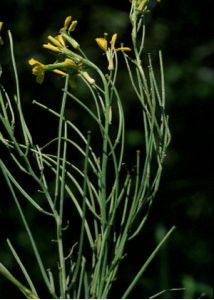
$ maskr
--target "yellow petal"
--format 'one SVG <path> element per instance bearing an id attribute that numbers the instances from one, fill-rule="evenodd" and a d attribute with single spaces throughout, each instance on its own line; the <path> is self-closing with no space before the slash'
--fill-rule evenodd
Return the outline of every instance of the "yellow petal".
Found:
<path id="1" fill-rule="evenodd" d="M 126 52 L 131 51 L 131 48 L 127 47 L 126 47 L 120 47 L 115 50 L 117 51 L 128 51 Z"/>
<path id="2" fill-rule="evenodd" d="M 37 83 L 41 84 L 44 80 L 45 71 L 44 70 L 42 66 L 38 65 L 37 65 L 32 69 L 32 73 L 36 76 L 36 79 Z"/>
<path id="3" fill-rule="evenodd" d="M 116 47 L 115 46 L 115 45 L 117 38 L 117 34 L 115 34 L 117 33 L 113 34 L 112 38 L 110 43 L 111 43 L 112 48 Z"/>
<path id="4" fill-rule="evenodd" d="M 60 75 L 66 76 L 66 73 L 58 69 L 55 69 L 51 71 L 53 72 Z"/>
<path id="5" fill-rule="evenodd" d="M 74 31 L 76 27 L 78 22 L 75 20 L 73 21 L 72 21 L 68 31 L 71 32 L 69 31 Z"/>
<path id="6" fill-rule="evenodd" d="M 64 22 L 64 26 L 63 29 L 67 30 L 70 25 L 72 18 L 73 17 L 70 16 L 66 17 L 66 18 Z"/>
<path id="7" fill-rule="evenodd" d="M 49 35 L 48 38 L 48 39 L 53 45 L 57 47 L 61 47 L 61 44 L 58 39 L 53 37 L 54 36 Z"/>
<path id="8" fill-rule="evenodd" d="M 28 60 L 28 62 L 31 66 L 35 65 L 38 61 L 33 58 L 32 58 Z"/>
<path id="9" fill-rule="evenodd" d="M 32 58 L 28 60 L 28 62 L 31 66 L 38 65 L 44 66 L 42 63 L 37 60 L 33 58 Z"/>
<path id="10" fill-rule="evenodd" d="M 43 47 L 50 50 L 54 52 L 58 52 L 56 53 L 60 52 L 60 49 L 58 47 L 51 45 L 53 44 L 47 43 L 49 44 L 43 44 Z"/>
<path id="11" fill-rule="evenodd" d="M 65 42 L 61 34 L 59 35 L 57 35 L 56 38 L 60 43 L 61 45 L 65 46 Z"/>
<path id="12" fill-rule="evenodd" d="M 106 39 L 104 38 L 96 38 L 96 41 L 98 45 L 102 50 L 107 51 L 108 45 L 108 43 Z"/>

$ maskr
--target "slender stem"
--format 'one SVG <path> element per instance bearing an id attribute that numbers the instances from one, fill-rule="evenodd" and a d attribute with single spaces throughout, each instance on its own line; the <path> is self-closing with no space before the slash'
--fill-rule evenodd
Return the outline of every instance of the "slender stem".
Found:
<path id="1" fill-rule="evenodd" d="M 66 168 L 66 164 L 67 146 L 67 125 L 65 121 L 64 125 L 64 129 L 63 146 L 63 150 L 62 165 L 61 169 L 62 169 L 61 181 L 60 194 L 60 202 L 59 215 L 61 219 L 62 221 L 63 219 L 63 215 L 64 201 L 65 193 L 64 195 L 65 189 L 65 182 Z M 58 159 L 58 156 L 57 157 Z"/>
<path id="2" fill-rule="evenodd" d="M 127 299 L 127 298 L 141 277 L 142 275 L 145 271 L 148 266 L 154 258 L 160 249 L 173 232 L 176 228 L 174 225 L 168 232 L 165 236 L 153 251 L 148 258 L 144 264 L 136 275 L 133 280 L 129 286 L 126 290 L 122 297 L 122 299 Z"/>
<path id="3" fill-rule="evenodd" d="M 59 191 L 59 176 L 60 162 L 61 152 L 62 134 L 62 129 L 64 117 L 65 108 L 67 97 L 67 93 L 69 80 L 69 76 L 66 76 L 64 89 L 63 94 L 61 107 L 59 121 L 58 134 L 58 138 L 57 157 L 57 162 L 56 173 L 55 186 L 54 203 L 56 204 L 57 199 Z"/>
<path id="4" fill-rule="evenodd" d="M 75 269 L 72 280 L 72 284 L 69 288 L 73 287 L 72 286 L 72 285 L 76 285 L 77 278 L 79 274 L 79 271 L 81 267 L 81 262 L 83 258 L 82 256 L 84 239 L 85 231 L 86 210 L 86 198 L 87 188 L 88 168 L 88 160 L 90 144 L 91 134 L 92 133 L 88 132 L 88 136 L 87 141 L 85 158 L 84 163 L 84 173 L 83 188 L 83 192 L 82 211 L 82 221 L 81 226 L 79 243 L 78 256 Z"/>
<path id="5" fill-rule="evenodd" d="M 31 290 L 37 298 L 39 298 L 38 294 L 34 285 L 29 274 L 28 273 L 25 267 L 17 253 L 9 239 L 7 239 L 7 242 L 9 247 L 22 271 L 31 289 Z"/>
<path id="6" fill-rule="evenodd" d="M 59 191 L 59 183 L 61 182 L 60 190 L 59 209 L 59 214 L 55 218 L 56 223 L 58 251 L 59 259 L 59 270 L 60 292 L 61 298 L 65 298 L 67 289 L 66 278 L 65 260 L 64 253 L 64 249 L 62 237 L 62 226 L 63 218 L 64 200 L 65 178 L 65 166 L 67 147 L 67 141 L 66 143 L 67 135 L 67 126 L 65 122 L 64 131 L 64 146 L 62 164 L 62 174 L 60 180 L 60 166 L 61 150 L 63 138 L 62 136 L 64 117 L 67 95 L 68 84 L 69 80 L 69 76 L 66 76 L 64 89 L 60 113 L 58 133 L 57 161 L 56 169 L 55 192 L 55 197 L 54 202 L 56 206 L 56 203 Z"/>
<path id="7" fill-rule="evenodd" d="M 105 113 L 104 111 L 105 117 L 104 129 L 103 138 L 102 150 L 101 169 L 101 174 L 100 189 L 101 193 L 100 194 L 102 207 L 101 208 L 101 216 L 103 229 L 105 228 L 106 224 L 106 196 L 107 198 L 106 191 L 107 188 L 106 183 L 107 166 L 108 158 L 108 148 L 109 130 L 109 126 L 110 124 L 109 119 L 111 107 L 109 91 L 109 84 L 106 79 L 103 73 L 95 64 L 85 59 L 82 61 L 87 65 L 93 68 L 99 75 L 102 81 L 104 93 L 105 105 Z"/>
<path id="8" fill-rule="evenodd" d="M 13 40 L 12 35 L 10 31 L 8 31 L 8 33 L 10 44 L 11 56 L 13 68 L 15 79 L 16 87 L 17 105 L 22 128 L 22 133 L 23 131 L 24 139 L 27 146 L 29 143 L 32 144 L 32 138 L 28 128 L 25 121 L 22 110 L 21 103 L 20 93 L 19 82 L 18 74 L 16 64 L 14 52 Z"/>
<path id="9" fill-rule="evenodd" d="M 60 298 L 65 298 L 67 289 L 66 278 L 65 262 L 64 251 L 62 236 L 62 222 L 60 217 L 58 215 L 56 219 L 57 235 L 58 254 L 59 256 L 59 274 L 60 292 Z"/>

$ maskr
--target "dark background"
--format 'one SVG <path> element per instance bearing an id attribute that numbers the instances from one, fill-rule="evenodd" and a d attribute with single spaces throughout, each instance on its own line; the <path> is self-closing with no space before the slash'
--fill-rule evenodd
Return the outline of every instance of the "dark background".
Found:
<path id="1" fill-rule="evenodd" d="M 111 296 L 118 297 L 166 230 L 175 224 L 177 228 L 173 236 L 148 269 L 132 294 L 131 298 L 146 298 L 161 290 L 176 287 L 186 287 L 186 292 L 173 292 L 162 295 L 166 298 L 211 298 L 213 283 L 213 239 L 211 235 L 214 193 L 213 158 L 214 148 L 213 137 L 214 103 L 213 99 L 214 85 L 213 52 L 214 48 L 213 31 L 214 25 L 213 16 L 209 16 L 212 1 L 183 0 L 179 1 L 162 0 L 161 4 L 156 5 L 147 19 L 147 35 L 145 52 L 150 52 L 155 60 L 158 48 L 163 51 L 166 81 L 167 101 L 172 140 L 167 156 L 160 188 L 152 208 L 148 222 L 142 232 L 127 248 L 128 256 L 126 262 L 122 263 L 118 279 Z M 0 2 L 0 20 L 5 22 L 4 28 L 11 29 L 14 37 L 16 56 L 20 77 L 22 97 L 25 112 L 36 143 L 42 143 L 50 136 L 54 136 L 54 128 L 52 123 L 46 119 L 46 114 L 33 107 L 31 103 L 34 98 L 51 103 L 56 100 L 63 81 L 50 74 L 46 76 L 44 85 L 40 86 L 36 84 L 27 62 L 30 57 L 37 57 L 47 64 L 50 56 L 41 46 L 45 41 L 48 34 L 54 34 L 61 27 L 66 16 L 71 15 L 79 21 L 75 36 L 90 57 L 95 57 L 95 62 L 102 58 L 95 45 L 94 39 L 106 32 L 113 33 L 118 31 L 120 40 L 128 45 L 130 29 L 128 14 L 130 4 L 128 0 L 118 1 L 78 0 L 79 1 L 59 0 L 46 1 L 42 0 L 9 0 Z M 17 212 L 9 195 L 2 176 L 0 174 L 0 259 L 15 275 L 19 273 L 6 245 L 5 238 L 10 237 L 24 256 L 29 256 L 28 243 Z M 126 109 L 128 113 L 129 125 L 127 136 L 127 141 L 130 147 L 138 147 L 141 138 L 135 127 L 135 109 L 132 105 L 132 100 L 127 98 Z M 7 44 L 0 51 L 0 58 L 3 69 L 2 81 L 6 89 L 13 94 L 14 82 L 9 58 L 6 54 Z M 14 287 L 0 276 L 0 298 L 21 297 Z M 128 92 L 129 88 L 121 74 L 120 85 L 125 96 Z M 45 243 L 46 229 L 42 229 L 43 233 L 39 232 L 41 239 L 41 248 Z M 32 222 L 36 222 L 36 217 L 32 215 Z M 79 119 L 73 111 L 73 117 Z M 30 268 L 35 267 L 29 262 Z"/>

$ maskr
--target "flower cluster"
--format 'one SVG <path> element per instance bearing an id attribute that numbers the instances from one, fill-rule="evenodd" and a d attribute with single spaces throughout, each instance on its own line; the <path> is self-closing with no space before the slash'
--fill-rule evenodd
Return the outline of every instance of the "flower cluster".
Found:
<path id="1" fill-rule="evenodd" d="M 43 47 L 57 54 L 57 60 L 55 63 L 46 65 L 33 58 L 29 59 L 28 63 L 32 66 L 32 72 L 36 77 L 36 81 L 41 84 L 43 82 L 46 71 L 51 71 L 57 74 L 64 76 L 71 73 L 71 71 L 75 71 L 75 74 L 79 75 L 85 80 L 91 84 L 95 83 L 94 79 L 90 77 L 86 70 L 86 67 L 91 67 L 92 65 L 86 58 L 81 49 L 79 43 L 70 35 L 75 29 L 77 25 L 77 20 L 72 20 L 72 16 L 68 16 L 64 22 L 64 26 L 60 30 L 58 35 L 54 36 L 49 35 L 47 43 L 43 44 Z M 117 35 L 118 34 L 114 33 L 109 43 L 105 37 L 107 36 L 95 38 L 98 45 L 105 53 L 107 58 L 108 64 L 108 70 L 111 71 L 114 69 L 114 57 L 117 51 L 131 51 L 130 48 L 121 46 L 116 48 L 115 46 L 117 39 Z"/>
<path id="2" fill-rule="evenodd" d="M 43 44 L 43 47 L 57 53 L 66 53 L 67 48 L 66 44 L 66 40 L 74 49 L 78 49 L 80 47 L 77 41 L 73 39 L 70 35 L 70 33 L 74 31 L 77 25 L 77 21 L 76 20 L 72 21 L 72 17 L 70 16 L 68 16 L 65 20 L 63 28 L 60 29 L 60 34 L 55 37 L 49 35 L 48 38 L 48 42 L 47 44 Z"/>
<path id="3" fill-rule="evenodd" d="M 72 17 L 68 16 L 65 20 L 64 25 L 60 30 L 60 34 L 54 37 L 50 35 L 48 37 L 48 42 L 45 44 L 43 44 L 43 47 L 57 54 L 61 54 L 60 56 L 60 60 L 52 64 L 48 64 L 46 65 L 37 60 L 33 58 L 29 59 L 28 62 L 32 67 L 32 72 L 36 77 L 36 81 L 41 84 L 44 80 L 45 72 L 47 71 L 51 71 L 57 74 L 64 76 L 68 74 L 72 71 L 74 71 L 85 79 L 92 85 L 95 81 L 91 78 L 87 72 L 83 70 L 82 57 L 68 48 L 70 46 L 75 49 L 79 49 L 79 45 L 69 34 L 74 31 L 77 24 L 76 20 L 72 21 Z"/>
<path id="4" fill-rule="evenodd" d="M 58 35 L 55 37 L 54 37 L 50 35 L 48 37 L 48 41 L 50 41 L 46 44 L 43 44 L 43 47 L 48 49 L 54 52 L 58 53 L 62 52 L 65 47 L 66 49 L 66 45 L 64 40 L 62 36 L 63 35 Z"/>
<path id="5" fill-rule="evenodd" d="M 108 44 L 106 37 L 107 36 L 101 37 L 96 38 L 96 41 L 99 47 L 105 52 L 108 62 L 108 70 L 110 70 L 110 71 L 114 69 L 114 65 L 113 61 L 114 55 L 116 51 L 130 51 L 132 50 L 128 47 L 123 47 L 123 46 L 116 48 L 115 47 L 116 42 L 117 38 L 117 34 L 115 32 L 112 36 L 111 40 Z"/>
<path id="6" fill-rule="evenodd" d="M 30 58 L 28 62 L 32 67 L 32 72 L 36 77 L 36 81 L 41 84 L 42 83 L 44 79 L 45 71 L 49 71 L 49 70 L 57 74 L 64 76 L 66 76 L 67 73 L 69 69 L 74 69 L 78 70 L 79 66 L 72 61 L 72 60 L 67 58 L 62 62 L 46 65 L 33 58 Z"/>

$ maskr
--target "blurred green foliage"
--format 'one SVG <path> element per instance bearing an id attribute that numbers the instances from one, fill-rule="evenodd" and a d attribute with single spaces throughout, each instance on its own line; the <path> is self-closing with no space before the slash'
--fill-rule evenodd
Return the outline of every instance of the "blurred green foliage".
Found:
<path id="1" fill-rule="evenodd" d="M 122 263 L 120 275 L 125 286 L 153 248 L 156 242 L 168 227 L 176 225 L 177 229 L 171 241 L 165 246 L 157 259 L 152 264 L 132 294 L 132 298 L 146 298 L 164 289 L 184 287 L 185 291 L 164 293 L 161 297 L 182 298 L 212 298 L 213 268 L 213 240 L 211 234 L 213 210 L 214 182 L 213 168 L 214 164 L 213 122 L 214 114 L 214 81 L 213 56 L 214 50 L 213 33 L 214 19 L 207 16 L 206 11 L 210 9 L 210 1 L 177 1 L 163 0 L 160 4 L 156 5 L 147 19 L 147 36 L 145 53 L 150 52 L 155 60 L 158 49 L 162 49 L 164 58 L 168 107 L 172 134 L 172 143 L 167 157 L 160 191 L 151 210 L 150 217 L 141 235 L 127 247 L 128 256 L 126 262 Z M 56 106 L 62 85 L 61 79 L 51 75 L 46 77 L 44 85 L 38 87 L 27 64 L 29 57 L 35 57 L 47 63 L 48 54 L 40 46 L 45 42 L 48 34 L 55 34 L 67 15 L 73 15 L 79 22 L 75 37 L 91 57 L 104 66 L 101 53 L 96 47 L 94 39 L 106 32 L 119 32 L 119 40 L 129 44 L 129 22 L 128 18 L 129 0 L 113 1 L 83 0 L 79 1 L 59 0 L 46 1 L 42 0 L 9 0 L 1 2 L 0 20 L 5 22 L 4 28 L 11 29 L 13 33 L 25 112 L 35 137 L 35 143 L 44 143 L 48 135 L 54 135 L 54 125 L 43 112 L 32 106 L 31 102 L 34 98 Z M 29 257 L 29 264 L 33 270 L 28 240 L 22 227 L 17 213 L 1 175 L 0 176 L 0 258 L 15 274 L 20 275 L 6 246 L 5 239 L 9 236 L 15 242 L 23 257 Z M 131 147 L 140 147 L 142 142 L 142 134 L 138 129 L 134 114 L 138 108 L 132 106 L 132 96 L 129 92 L 129 88 L 122 70 L 118 84 L 122 90 L 126 104 L 126 109 L 129 113 L 127 139 Z M 6 89 L 11 93 L 14 81 L 12 76 L 8 48 L 6 44 L 0 49 L 0 58 L 3 69 L 2 80 Z M 39 221 L 43 228 L 36 228 L 36 234 L 41 237 L 41 246 L 44 250 L 46 234 L 50 233 L 50 228 L 29 209 L 28 217 L 34 225 Z M 4 279 L 0 278 L 0 297 L 21 297 Z M 78 121 L 79 117 L 72 106 L 67 113 Z M 123 288 L 115 283 L 114 299 Z M 127 155 L 127 164 L 132 164 L 132 150 Z M 5 153 L 0 148 L 1 156 Z M 2 38 L 7 39 L 4 32 Z"/>

